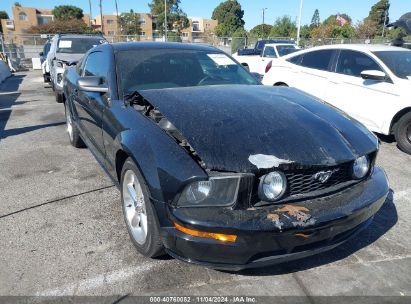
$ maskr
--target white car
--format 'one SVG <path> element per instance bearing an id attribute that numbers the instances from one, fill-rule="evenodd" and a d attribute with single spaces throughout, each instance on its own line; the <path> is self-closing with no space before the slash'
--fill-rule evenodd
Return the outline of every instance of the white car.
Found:
<path id="1" fill-rule="evenodd" d="M 374 45 L 333 45 L 313 48 L 291 54 L 273 62 L 270 69 L 263 78 L 263 85 L 286 86 L 294 87 L 313 95 L 342 110 L 362 123 L 372 131 L 378 133 L 387 135 L 394 134 L 398 145 L 405 152 L 411 154 L 411 50 L 392 46 Z"/>
<path id="2" fill-rule="evenodd" d="M 236 53 L 232 55 L 238 62 L 245 66 L 248 66 L 249 71 L 253 73 L 257 73 L 261 75 L 265 74 L 266 67 L 271 64 L 272 60 L 295 52 L 301 49 L 294 43 L 281 42 L 283 43 L 266 43 L 261 54 L 262 55 L 239 55 Z"/>

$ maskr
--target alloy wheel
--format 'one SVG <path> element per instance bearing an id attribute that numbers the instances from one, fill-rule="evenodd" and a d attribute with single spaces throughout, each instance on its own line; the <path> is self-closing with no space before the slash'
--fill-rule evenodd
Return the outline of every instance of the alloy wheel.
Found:
<path id="1" fill-rule="evenodd" d="M 147 214 L 143 191 L 139 182 L 135 174 L 132 170 L 127 170 L 124 175 L 122 188 L 123 194 L 123 201 L 125 213 L 125 218 L 128 226 L 134 239 L 137 243 L 141 245 L 145 243 L 146 241 L 148 229 L 147 220 Z"/>

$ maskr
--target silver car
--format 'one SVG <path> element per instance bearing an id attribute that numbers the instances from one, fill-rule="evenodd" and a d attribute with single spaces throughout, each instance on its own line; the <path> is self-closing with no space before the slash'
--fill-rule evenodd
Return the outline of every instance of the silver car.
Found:
<path id="1" fill-rule="evenodd" d="M 97 45 L 108 42 L 100 35 L 65 34 L 57 34 L 52 38 L 50 50 L 47 56 L 47 61 L 50 71 L 50 80 L 52 88 L 55 93 L 57 103 L 64 102 L 63 89 L 63 76 L 65 68 L 78 62 L 88 50 Z"/>

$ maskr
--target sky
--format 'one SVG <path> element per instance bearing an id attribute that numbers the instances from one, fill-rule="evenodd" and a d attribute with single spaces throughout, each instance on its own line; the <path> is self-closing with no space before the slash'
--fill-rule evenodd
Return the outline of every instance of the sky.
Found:
<path id="1" fill-rule="evenodd" d="M 239 0 L 244 11 L 245 28 L 249 30 L 255 26 L 262 23 L 262 8 L 268 8 L 265 12 L 265 24 L 273 24 L 276 18 L 285 15 L 289 16 L 296 21 L 299 11 L 300 0 Z M 304 0 L 304 4 L 302 14 L 302 24 L 309 24 L 313 15 L 315 9 L 319 9 L 321 21 L 325 19 L 330 15 L 340 13 L 345 13 L 352 17 L 354 23 L 362 19 L 367 16 L 372 5 L 379 1 L 377 0 Z M 210 18 L 214 9 L 223 0 L 181 0 L 181 8 L 185 11 L 188 16 Z M 52 8 L 57 5 L 68 4 L 77 6 L 83 9 L 84 13 L 89 13 L 89 9 L 88 0 L 18 0 L 22 6 L 42 8 Z M 151 0 L 117 0 L 119 8 L 119 12 L 126 12 L 132 9 L 136 12 L 149 12 L 148 4 Z M 392 21 L 396 20 L 403 14 L 411 11 L 411 0 L 390 0 L 391 5 L 390 12 L 390 17 Z M 103 0 L 103 14 L 110 14 L 115 12 L 115 0 Z M 0 10 L 6 10 L 11 17 L 11 7 L 17 0 L 0 0 Z M 99 13 L 99 0 L 91 0 L 92 4 L 92 15 L 94 16 Z"/>

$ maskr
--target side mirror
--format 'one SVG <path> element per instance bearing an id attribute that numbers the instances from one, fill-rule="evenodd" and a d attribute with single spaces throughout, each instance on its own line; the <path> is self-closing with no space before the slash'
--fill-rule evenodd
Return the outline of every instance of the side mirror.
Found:
<path id="1" fill-rule="evenodd" d="M 250 71 L 249 65 L 246 63 L 241 63 L 242 66 L 249 71 Z"/>
<path id="2" fill-rule="evenodd" d="M 361 72 L 361 77 L 364 79 L 380 81 L 385 81 L 387 80 L 387 76 L 384 72 L 376 70 L 366 70 Z"/>
<path id="3" fill-rule="evenodd" d="M 44 54 L 45 53 L 41 52 L 40 51 L 39 56 L 43 57 L 41 56 L 44 56 Z"/>
<path id="4" fill-rule="evenodd" d="M 82 91 L 92 92 L 107 93 L 108 91 L 108 87 L 106 83 L 105 85 L 105 80 L 103 77 L 95 76 L 87 76 L 83 77 L 80 77 L 77 81 L 77 88 Z"/>

